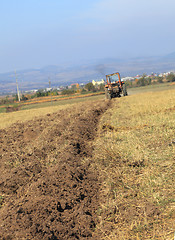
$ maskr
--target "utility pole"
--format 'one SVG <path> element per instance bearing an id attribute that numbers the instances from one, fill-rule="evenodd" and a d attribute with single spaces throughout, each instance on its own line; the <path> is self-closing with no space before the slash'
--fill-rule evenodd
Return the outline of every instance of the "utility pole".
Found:
<path id="1" fill-rule="evenodd" d="M 49 80 L 49 88 L 51 88 L 51 83 L 50 78 L 48 78 Z"/>
<path id="2" fill-rule="evenodd" d="M 18 84 L 16 71 L 15 69 L 15 74 L 16 82 L 17 90 L 18 100 L 20 103 L 20 96 Z"/>
<path id="3" fill-rule="evenodd" d="M 52 103 L 52 96 L 51 87 L 51 83 L 50 78 L 48 78 L 49 80 L 49 85 L 51 97 L 51 105 Z"/>

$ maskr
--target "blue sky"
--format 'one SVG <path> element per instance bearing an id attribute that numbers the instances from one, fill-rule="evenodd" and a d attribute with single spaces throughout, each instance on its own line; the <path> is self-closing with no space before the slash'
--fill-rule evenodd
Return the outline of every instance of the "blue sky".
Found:
<path id="1" fill-rule="evenodd" d="M 77 0 L 0 0 L 0 73 L 4 72 L 31 68 L 37 68 L 52 64 L 57 65 L 67 63 L 81 63 L 86 60 L 106 58 L 128 58 L 142 56 L 164 55 L 175 51 L 175 46 L 174 42 L 175 36 L 174 26 L 175 22 L 175 13 L 174 15 L 175 4 L 175 0 L 89 0 L 87 1 Z"/>

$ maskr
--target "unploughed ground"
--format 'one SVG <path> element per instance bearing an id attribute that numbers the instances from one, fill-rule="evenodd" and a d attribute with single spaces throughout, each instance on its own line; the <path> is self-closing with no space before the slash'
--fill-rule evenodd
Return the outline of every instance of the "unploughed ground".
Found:
<path id="1" fill-rule="evenodd" d="M 102 100 L 95 102 L 88 102 L 80 104 L 75 107 L 64 110 L 23 123 L 17 123 L 8 128 L 0 130 L 0 194 L 1 198 L 0 219 L 0 239 L 95 239 L 99 239 L 99 237 L 94 235 L 94 230 L 98 221 L 96 212 L 99 206 L 98 199 L 99 188 L 98 173 L 90 167 L 93 156 L 92 157 L 93 147 L 92 142 L 96 134 L 98 124 L 100 117 L 105 111 L 109 107 L 110 103 Z"/>

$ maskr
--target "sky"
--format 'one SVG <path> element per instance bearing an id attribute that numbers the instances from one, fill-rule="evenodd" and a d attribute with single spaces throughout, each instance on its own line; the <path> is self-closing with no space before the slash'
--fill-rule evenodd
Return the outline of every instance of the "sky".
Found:
<path id="1" fill-rule="evenodd" d="M 40 68 L 48 65 L 75 64 L 80 64 L 88 60 L 110 58 L 128 58 L 166 55 L 175 51 L 175 46 L 174 42 L 175 36 L 174 26 L 175 22 L 175 13 L 174 15 L 175 4 L 175 0 L 88 0 L 86 1 L 78 0 L 0 0 L 0 73 L 17 70 L 36 68 Z"/>

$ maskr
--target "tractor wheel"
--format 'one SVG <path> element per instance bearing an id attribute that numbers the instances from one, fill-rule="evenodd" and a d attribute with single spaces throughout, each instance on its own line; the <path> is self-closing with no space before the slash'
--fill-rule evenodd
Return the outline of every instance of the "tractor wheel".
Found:
<path id="1" fill-rule="evenodd" d="M 123 86 L 123 96 L 127 96 L 128 95 L 125 83 Z"/>
<path id="2" fill-rule="evenodd" d="M 108 90 L 109 89 L 105 88 L 105 98 L 109 100 L 111 100 L 111 95 Z"/>
<path id="3" fill-rule="evenodd" d="M 105 98 L 108 99 L 108 90 L 109 89 L 105 88 Z"/>
<path id="4" fill-rule="evenodd" d="M 109 92 L 108 94 L 108 99 L 111 100 L 112 98 L 111 94 Z"/>

